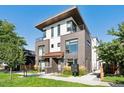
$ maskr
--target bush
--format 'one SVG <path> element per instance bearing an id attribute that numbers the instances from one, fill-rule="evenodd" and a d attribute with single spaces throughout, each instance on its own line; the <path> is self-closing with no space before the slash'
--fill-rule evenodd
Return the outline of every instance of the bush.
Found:
<path id="1" fill-rule="evenodd" d="M 71 76 L 72 75 L 71 66 L 65 66 L 62 74 L 67 76 Z M 80 76 L 84 75 L 88 73 L 85 67 L 83 66 L 79 66 L 79 76 Z"/>
<path id="2" fill-rule="evenodd" d="M 80 76 L 84 75 L 88 73 L 85 67 L 83 66 L 79 66 L 79 74 Z"/>
<path id="3" fill-rule="evenodd" d="M 71 68 L 70 66 L 64 66 L 63 73 L 61 74 L 66 75 L 72 75 Z"/>

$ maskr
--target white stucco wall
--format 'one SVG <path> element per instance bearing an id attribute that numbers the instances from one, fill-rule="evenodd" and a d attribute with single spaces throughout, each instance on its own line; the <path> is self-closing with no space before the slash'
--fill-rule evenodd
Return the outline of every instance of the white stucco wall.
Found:
<path id="1" fill-rule="evenodd" d="M 95 46 L 99 46 L 97 45 L 99 44 L 97 38 L 93 37 L 92 37 L 91 41 L 92 39 L 92 71 L 100 69 L 99 68 L 99 61 L 97 60 L 98 58 L 98 56 L 96 52 Z"/>
<path id="2" fill-rule="evenodd" d="M 60 40 L 61 36 L 60 38 L 61 35 L 69 34 L 71 32 L 67 32 L 67 23 L 66 25 L 67 21 L 72 20 L 75 22 L 73 19 L 72 17 L 65 19 L 54 24 L 48 26 L 42 29 L 45 30 L 46 30 L 46 38 L 43 39 L 45 40 L 46 39 L 50 39 L 50 52 L 55 52 L 60 51 L 60 47 L 57 46 L 58 43 L 62 43 L 60 42 L 61 38 Z M 54 37 L 51 38 L 51 27 L 54 27 Z M 57 26 L 60 24 L 60 36 L 57 35 L 58 33 L 57 34 L 58 30 L 57 32 Z M 51 48 L 51 44 L 54 44 L 54 48 Z M 77 26 L 77 31 L 79 29 Z M 76 24 L 77 23 L 75 23 L 75 24 Z"/>

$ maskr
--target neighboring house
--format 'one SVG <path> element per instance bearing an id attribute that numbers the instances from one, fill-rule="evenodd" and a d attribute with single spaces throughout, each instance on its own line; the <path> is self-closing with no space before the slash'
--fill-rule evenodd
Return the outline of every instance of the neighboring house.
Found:
<path id="1" fill-rule="evenodd" d="M 34 51 L 25 49 L 24 52 L 24 54 L 26 58 L 26 63 L 24 64 L 29 65 L 30 64 L 35 65 L 35 52 Z"/>
<path id="2" fill-rule="evenodd" d="M 24 50 L 25 60 L 25 65 L 26 65 L 28 70 L 33 69 L 34 69 L 35 61 L 35 52 L 31 50 L 24 49 L 23 52 Z M 22 65 L 18 65 L 14 68 L 12 69 L 15 71 L 23 70 L 23 66 Z M 7 64 L 6 64 L 3 62 L 1 62 L 1 65 L 3 69 L 9 69 Z"/>
<path id="3" fill-rule="evenodd" d="M 35 48 L 36 56 L 36 66 L 38 67 L 40 66 L 43 71 L 44 69 L 46 73 L 52 73 L 62 71 L 64 66 L 66 65 L 71 66 L 71 64 L 76 63 L 80 65 L 78 66 L 84 66 L 89 72 L 92 70 L 91 67 L 91 39 L 90 34 L 77 8 L 77 7 L 73 6 L 75 7 L 70 8 L 67 10 L 52 17 L 47 19 L 36 26 L 36 28 L 42 31 L 43 35 L 43 37 L 36 40 Z"/>
<path id="4" fill-rule="evenodd" d="M 31 50 L 24 50 L 24 53 L 26 58 L 25 62 L 26 61 L 25 65 L 29 66 L 29 69 L 34 69 L 35 61 L 35 52 Z"/>
<path id="5" fill-rule="evenodd" d="M 35 61 L 35 52 L 31 50 L 24 49 L 23 52 L 24 50 L 25 60 L 25 64 L 27 68 L 27 70 L 33 70 L 34 69 Z M 17 71 L 21 70 L 25 70 L 24 69 L 23 65 L 16 65 L 18 66 L 14 69 L 13 70 Z"/>
<path id="6" fill-rule="evenodd" d="M 98 55 L 97 54 L 95 46 L 96 48 L 99 44 L 99 42 L 98 38 L 94 37 L 91 38 L 92 44 L 92 71 L 95 71 L 99 69 L 100 67 L 100 63 L 98 59 Z"/>

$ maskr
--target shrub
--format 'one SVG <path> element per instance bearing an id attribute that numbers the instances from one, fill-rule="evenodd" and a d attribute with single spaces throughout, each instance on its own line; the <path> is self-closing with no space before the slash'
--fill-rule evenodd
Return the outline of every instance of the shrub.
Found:
<path id="1" fill-rule="evenodd" d="M 84 75 L 88 73 L 85 67 L 83 66 L 79 66 L 79 74 L 80 76 Z"/>
<path id="2" fill-rule="evenodd" d="M 63 70 L 63 73 L 62 74 L 67 76 L 71 76 L 72 75 L 71 66 L 65 66 Z M 87 74 L 88 72 L 84 66 L 79 66 L 79 76 L 81 76 Z"/>
<path id="3" fill-rule="evenodd" d="M 72 75 L 71 68 L 70 66 L 64 66 L 63 73 L 61 74 L 66 75 Z"/>

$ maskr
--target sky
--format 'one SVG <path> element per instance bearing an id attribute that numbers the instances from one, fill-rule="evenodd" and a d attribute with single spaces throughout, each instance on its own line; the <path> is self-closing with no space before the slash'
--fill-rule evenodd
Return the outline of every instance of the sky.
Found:
<path id="1" fill-rule="evenodd" d="M 4 20 L 5 19 L 12 23 L 16 26 L 16 30 L 15 30 L 19 35 L 24 37 L 28 45 L 27 44 L 26 49 L 35 50 L 35 40 L 40 37 L 42 37 L 42 32 L 34 27 L 36 26 L 34 25 L 38 24 L 49 17 L 56 15 L 56 14 L 61 12 L 70 7 L 72 6 L 59 6 L 54 5 L 48 6 L 43 5 L 37 6 L 36 5 L 32 6 L 26 5 L 28 6 L 17 6 L 13 5 L 9 6 L 2 6 L 1 4 L 0 9 L 0 20 Z M 113 38 L 112 36 L 108 35 L 107 36 L 107 31 L 111 29 L 112 28 L 117 28 L 118 24 L 124 22 L 124 6 L 97 6 L 83 5 L 81 6 L 77 6 L 79 9 L 80 13 L 88 28 L 92 36 L 98 37 L 99 40 L 105 41 L 107 42 L 112 40 Z"/>

